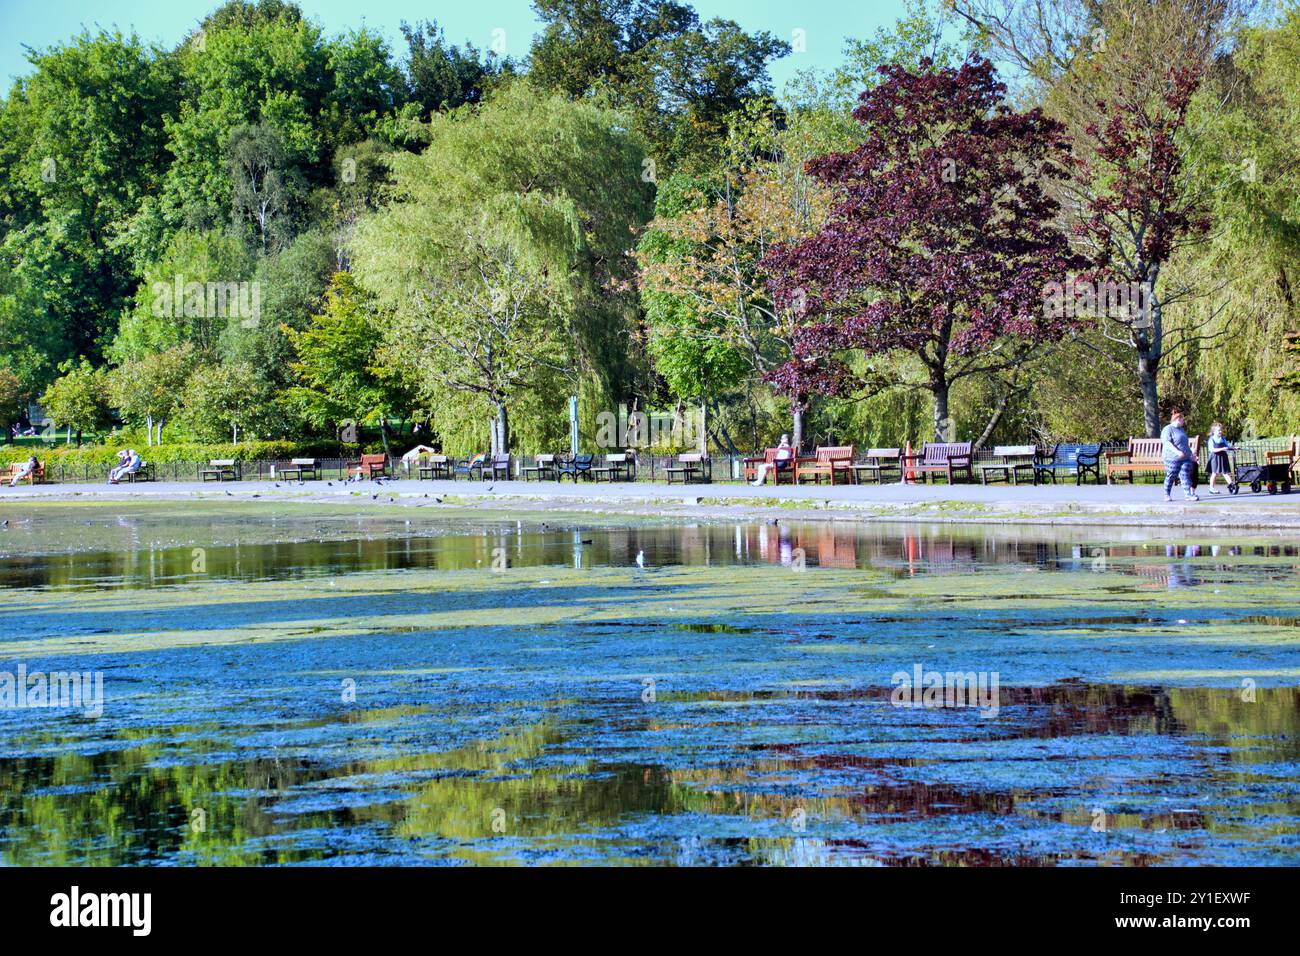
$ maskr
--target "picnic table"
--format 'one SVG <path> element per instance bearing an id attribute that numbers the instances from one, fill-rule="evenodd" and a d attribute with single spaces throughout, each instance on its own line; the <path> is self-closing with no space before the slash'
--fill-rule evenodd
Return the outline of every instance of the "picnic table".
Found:
<path id="1" fill-rule="evenodd" d="M 605 480 L 611 483 L 616 480 L 623 481 L 634 481 L 636 469 L 636 454 L 629 452 L 606 454 L 603 465 L 592 467 L 591 472 L 592 476 L 595 481 Z"/>
<path id="2" fill-rule="evenodd" d="M 315 458 L 296 458 L 290 460 L 289 464 L 278 467 L 275 472 L 278 477 L 288 480 L 320 480 L 320 461 Z"/>
<path id="3" fill-rule="evenodd" d="M 448 455 L 434 454 L 417 459 L 417 480 L 428 478 L 432 480 L 440 478 L 447 479 L 453 479 L 452 461 Z"/>
<path id="4" fill-rule="evenodd" d="M 1035 459 L 1038 454 L 1038 446 L 1032 445 L 995 446 L 993 453 L 995 461 L 980 463 L 976 467 L 980 474 L 981 484 L 988 484 L 990 477 L 999 477 L 1008 483 L 1018 484 L 1022 471 L 1033 482 Z"/>
<path id="5" fill-rule="evenodd" d="M 708 456 L 702 453 L 684 453 L 677 456 L 676 464 L 670 466 L 665 469 L 667 483 L 671 484 L 675 481 L 679 480 L 684 484 L 696 482 L 701 483 L 712 483 L 711 461 Z"/>
<path id="6" fill-rule="evenodd" d="M 547 477 L 558 481 L 557 462 L 557 455 L 550 453 L 535 455 L 534 464 L 521 468 L 521 477 L 525 480 L 529 480 L 530 476 L 540 481 Z"/>
<path id="7" fill-rule="evenodd" d="M 235 481 L 242 480 L 242 462 L 236 459 L 215 459 L 209 461 L 207 467 L 200 470 L 200 477 L 202 481 L 215 480 L 219 482 L 229 479 Z"/>
<path id="8" fill-rule="evenodd" d="M 867 452 L 863 461 L 851 466 L 859 483 L 863 476 L 872 476 L 877 483 L 883 484 L 885 480 L 885 472 L 889 469 L 900 469 L 901 452 L 900 448 L 870 448 Z"/>

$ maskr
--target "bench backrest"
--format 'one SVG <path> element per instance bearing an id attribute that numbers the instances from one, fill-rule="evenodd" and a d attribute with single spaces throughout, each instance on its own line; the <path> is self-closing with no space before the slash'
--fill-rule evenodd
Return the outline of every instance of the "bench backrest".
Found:
<path id="1" fill-rule="evenodd" d="M 866 453 L 866 459 L 873 461 L 895 459 L 899 458 L 901 453 L 899 448 L 870 448 Z"/>
<path id="2" fill-rule="evenodd" d="M 493 455 L 492 458 L 493 464 L 497 466 L 509 466 L 512 457 L 507 453 Z"/>
<path id="3" fill-rule="evenodd" d="M 607 464 L 622 464 L 628 462 L 630 456 L 629 453 L 623 452 L 625 453 L 618 453 L 606 454 L 605 459 Z"/>
<path id="4" fill-rule="evenodd" d="M 360 463 L 364 466 L 371 465 L 382 465 L 386 464 L 386 456 L 381 453 L 379 454 L 363 454 L 360 459 Z"/>
<path id="5" fill-rule="evenodd" d="M 297 466 L 316 466 L 318 463 L 318 459 L 314 458 L 295 458 L 291 460 L 291 464 Z"/>
<path id="6" fill-rule="evenodd" d="M 543 464 L 552 464 L 555 460 L 555 454 L 540 454 L 535 457 L 535 463 L 540 465 Z"/>
<path id="7" fill-rule="evenodd" d="M 679 455 L 677 461 L 682 464 L 688 464 L 703 463 L 705 456 L 701 453 L 695 452 L 693 453 L 684 453 Z"/>
<path id="8" fill-rule="evenodd" d="M 211 467 L 232 467 L 236 464 L 234 459 L 217 459 L 208 461 Z"/>
<path id="9" fill-rule="evenodd" d="M 923 464 L 946 464 L 950 457 L 969 456 L 971 452 L 971 442 L 961 443 L 925 443 L 923 447 Z"/>
<path id="10" fill-rule="evenodd" d="M 1037 447 L 1034 445 L 1009 445 L 1005 446 L 995 446 L 993 453 L 995 457 L 1003 458 L 1024 457 L 1029 457 L 1037 454 Z"/>
<path id="11" fill-rule="evenodd" d="M 1100 444 L 1063 443 L 1057 445 L 1053 453 L 1053 464 L 1076 466 L 1081 455 L 1087 457 L 1098 458 L 1100 454 Z"/>
<path id="12" fill-rule="evenodd" d="M 1163 441 L 1159 438 L 1135 438 L 1129 440 L 1130 461 L 1135 462 L 1151 462 L 1163 460 Z M 1193 455 L 1197 455 L 1199 448 L 1199 435 L 1190 437 L 1189 444 Z"/>
<path id="13" fill-rule="evenodd" d="M 815 457 L 818 463 L 832 463 L 838 461 L 850 462 L 853 457 L 853 446 L 818 446 L 815 453 Z"/>

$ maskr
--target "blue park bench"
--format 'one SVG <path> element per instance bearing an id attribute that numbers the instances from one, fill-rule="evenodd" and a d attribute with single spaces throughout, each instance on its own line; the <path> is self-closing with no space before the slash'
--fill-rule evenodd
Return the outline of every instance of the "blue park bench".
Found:
<path id="1" fill-rule="evenodd" d="M 1095 482 L 1100 484 L 1101 480 L 1100 468 L 1101 444 L 1060 443 L 1055 446 L 1050 453 L 1035 455 L 1033 465 L 1034 484 L 1045 483 L 1049 480 L 1055 484 L 1057 472 L 1075 475 L 1077 485 L 1081 484 L 1085 476 L 1091 474 Z"/>

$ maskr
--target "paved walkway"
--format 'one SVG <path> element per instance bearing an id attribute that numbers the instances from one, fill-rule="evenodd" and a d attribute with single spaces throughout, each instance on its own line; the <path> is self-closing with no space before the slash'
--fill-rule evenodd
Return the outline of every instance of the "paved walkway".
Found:
<path id="1" fill-rule="evenodd" d="M 1185 503 L 1176 489 L 1174 504 L 1164 504 L 1161 487 L 1154 483 L 1130 485 L 981 485 L 977 484 L 752 486 L 733 482 L 686 486 L 650 482 L 618 483 L 430 481 L 400 480 L 377 482 L 279 482 L 249 480 L 238 482 L 161 482 L 130 485 L 62 484 L 0 489 L 0 509 L 19 500 L 165 500 L 226 499 L 368 504 L 424 504 L 442 498 L 448 504 L 483 510 L 570 510 L 693 516 L 732 516 L 826 510 L 845 517 L 910 518 L 933 520 L 1149 524 L 1203 524 L 1249 527 L 1300 527 L 1300 492 L 1289 495 L 1209 495 L 1203 486 L 1200 503 Z"/>

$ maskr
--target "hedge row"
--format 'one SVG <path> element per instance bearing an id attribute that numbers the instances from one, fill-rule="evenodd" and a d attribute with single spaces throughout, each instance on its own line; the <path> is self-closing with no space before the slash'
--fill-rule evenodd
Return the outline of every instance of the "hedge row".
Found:
<path id="1" fill-rule="evenodd" d="M 283 461 L 295 457 L 352 458 L 361 454 L 357 447 L 334 442 L 250 441 L 237 444 L 167 443 L 152 447 L 132 445 L 144 460 L 157 464 L 204 462 L 214 459 L 234 459 L 244 461 Z M 126 445 L 84 445 L 80 448 L 61 445 L 52 448 L 4 445 L 0 449 L 0 467 L 35 456 L 47 466 L 107 468 L 116 463 L 118 451 Z"/>

